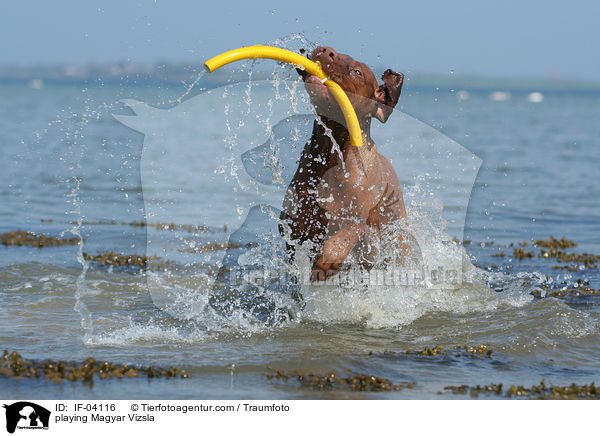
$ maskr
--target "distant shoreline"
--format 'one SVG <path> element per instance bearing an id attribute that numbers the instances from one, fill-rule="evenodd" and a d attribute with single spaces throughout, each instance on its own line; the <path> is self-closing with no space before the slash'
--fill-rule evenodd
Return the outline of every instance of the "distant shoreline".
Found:
<path id="1" fill-rule="evenodd" d="M 118 63 L 114 64 L 95 64 L 77 67 L 64 65 L 20 67 L 16 66 L 0 66 L 0 84 L 25 84 L 34 88 L 45 85 L 123 85 L 147 86 L 162 85 L 179 85 L 192 82 L 204 68 L 199 64 L 160 64 L 154 65 Z M 417 90 L 440 91 L 464 90 L 475 91 L 490 91 L 499 90 L 515 92 L 530 92 L 534 91 L 547 92 L 600 92 L 600 82 L 568 79 L 504 78 L 463 75 L 453 76 L 419 73 L 407 73 L 407 86 Z M 248 76 L 247 71 L 225 70 L 204 76 L 201 83 L 203 88 L 213 88 L 237 82 L 247 82 Z M 253 70 L 252 81 L 269 80 L 273 69 L 262 69 L 258 67 Z M 375 69 L 377 75 L 379 69 Z"/>

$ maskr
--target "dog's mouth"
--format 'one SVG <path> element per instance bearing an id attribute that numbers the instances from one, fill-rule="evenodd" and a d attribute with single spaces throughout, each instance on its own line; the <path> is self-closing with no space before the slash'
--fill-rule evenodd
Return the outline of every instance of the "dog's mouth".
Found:
<path id="1" fill-rule="evenodd" d="M 301 68 L 296 68 L 296 71 L 303 80 L 305 83 L 307 79 L 307 78 L 313 75 L 310 74 L 305 70 Z M 305 49 L 300 49 L 300 53 L 304 55 L 308 59 L 312 61 L 312 60 L 308 53 L 307 54 Z"/>
<path id="2" fill-rule="evenodd" d="M 317 106 L 335 104 L 335 100 L 329 89 L 322 80 L 304 70 L 296 67 L 296 71 L 303 80 L 306 89 L 314 105 Z M 306 57 L 311 60 L 309 55 L 306 53 Z"/>
<path id="3" fill-rule="evenodd" d="M 311 74 L 307 74 L 303 79 L 306 88 L 309 93 L 313 94 L 317 97 L 325 97 L 329 98 L 330 94 L 328 88 L 321 79 Z"/>

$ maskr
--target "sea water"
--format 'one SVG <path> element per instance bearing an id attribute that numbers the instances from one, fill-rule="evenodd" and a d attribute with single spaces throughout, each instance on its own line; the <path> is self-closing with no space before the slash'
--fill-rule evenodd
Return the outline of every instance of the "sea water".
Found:
<path id="1" fill-rule="evenodd" d="M 412 87 L 408 80 L 396 111 L 385 125 L 374 125 L 373 135 L 381 153 L 391 159 L 402 183 L 411 225 L 426 264 L 458 270 L 453 283 L 416 285 L 316 286 L 302 282 L 300 303 L 281 288 L 260 287 L 256 303 L 286 316 L 264 319 L 251 307 L 233 304 L 229 311 L 215 310 L 210 300 L 231 239 L 247 227 L 260 243 L 234 255 L 236 262 L 283 270 L 279 236 L 272 226 L 293 161 L 310 131 L 313 119 L 301 86 L 291 74 L 265 81 L 248 81 L 189 94 L 175 86 L 88 84 L 47 84 L 38 90 L 23 84 L 0 83 L 0 145 L 2 152 L 0 179 L 0 233 L 21 229 L 53 236 L 81 237 L 80 245 L 43 248 L 0 246 L 0 346 L 32 359 L 83 360 L 89 356 L 129 365 L 180 366 L 193 378 L 172 380 L 106 380 L 89 387 L 80 383 L 0 379 L 3 397 L 30 397 L 34 386 L 36 397 L 63 398 L 434 398 L 446 385 L 503 383 L 532 385 L 543 379 L 554 384 L 598 382 L 600 353 L 600 307 L 598 298 L 538 298 L 543 288 L 577 287 L 577 279 L 587 279 L 596 290 L 600 285 L 597 268 L 568 271 L 537 257 L 538 248 L 525 247 L 537 256 L 520 260 L 511 255 L 520 242 L 564 236 L 580 244 L 572 251 L 600 254 L 600 208 L 597 169 L 600 162 L 600 95 L 575 91 L 545 92 L 543 100 L 528 98 L 529 92 L 512 91 L 509 99 L 493 99 L 494 88 L 463 91 Z M 388 393 L 324 392 L 265 378 L 268 368 L 325 373 L 332 370 L 374 374 L 398 382 L 418 382 L 414 389 Z M 171 263 L 149 271 L 101 266 L 82 257 L 112 251 L 125 254 L 156 255 Z M 425 358 L 404 352 L 436 346 L 451 349 L 463 344 L 484 344 L 495 351 L 490 358 L 451 353 Z M 252 165 L 245 159 L 262 146 L 286 156 L 287 165 L 274 161 Z M 191 229 L 130 225 L 143 221 L 198 226 Z"/>

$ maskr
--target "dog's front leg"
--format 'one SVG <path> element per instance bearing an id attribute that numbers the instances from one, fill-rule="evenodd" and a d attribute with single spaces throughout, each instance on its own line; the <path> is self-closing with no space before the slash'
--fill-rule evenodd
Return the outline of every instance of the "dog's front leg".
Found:
<path id="1" fill-rule="evenodd" d="M 367 227 L 365 223 L 347 223 L 325 242 L 320 252 L 314 261 L 311 276 L 311 281 L 323 281 L 330 277 L 338 272 L 349 253 L 362 237 L 365 233 Z"/>

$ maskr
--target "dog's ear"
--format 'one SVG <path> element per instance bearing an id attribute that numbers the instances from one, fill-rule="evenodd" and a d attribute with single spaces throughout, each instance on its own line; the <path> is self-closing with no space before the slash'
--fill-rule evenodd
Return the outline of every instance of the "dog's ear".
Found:
<path id="1" fill-rule="evenodd" d="M 401 92 L 404 77 L 402 73 L 395 72 L 390 69 L 387 69 L 382 76 L 383 83 L 375 92 L 375 98 L 377 102 L 377 107 L 374 115 L 380 122 L 385 123 L 391 114 L 399 99 Z"/>

